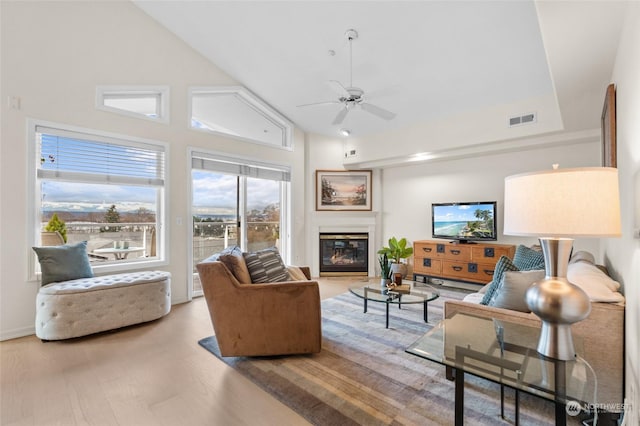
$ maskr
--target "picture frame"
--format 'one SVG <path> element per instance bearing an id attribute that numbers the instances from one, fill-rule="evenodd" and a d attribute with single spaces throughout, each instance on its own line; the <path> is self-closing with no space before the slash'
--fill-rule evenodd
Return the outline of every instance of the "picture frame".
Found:
<path id="1" fill-rule="evenodd" d="M 602 147 L 602 167 L 617 167 L 616 125 L 616 93 L 614 84 L 610 84 L 607 88 L 601 117 Z"/>
<path id="2" fill-rule="evenodd" d="M 372 189 L 371 185 L 372 177 L 372 170 L 349 171 L 327 170 L 316 170 L 316 211 L 372 211 Z"/>

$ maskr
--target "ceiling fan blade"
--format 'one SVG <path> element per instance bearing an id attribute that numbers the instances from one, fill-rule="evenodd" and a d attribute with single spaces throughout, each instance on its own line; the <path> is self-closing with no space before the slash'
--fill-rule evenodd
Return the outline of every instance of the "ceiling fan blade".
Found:
<path id="1" fill-rule="evenodd" d="M 361 103 L 360 105 L 362 109 L 368 112 L 386 120 L 390 120 L 395 118 L 396 114 L 394 113 L 374 105 L 367 103 Z"/>
<path id="2" fill-rule="evenodd" d="M 337 125 L 341 124 L 344 120 L 349 110 L 347 107 L 342 108 L 340 111 L 337 115 L 332 123 L 332 125 Z"/>
<path id="3" fill-rule="evenodd" d="M 338 101 L 326 101 L 324 102 L 320 102 L 305 104 L 297 105 L 297 107 L 306 107 L 310 106 L 327 105 L 339 104 L 342 102 Z"/>
<path id="4" fill-rule="evenodd" d="M 335 80 L 329 80 L 328 83 L 331 88 L 342 97 L 347 98 L 349 98 L 351 95 L 343 85 L 339 82 Z"/>

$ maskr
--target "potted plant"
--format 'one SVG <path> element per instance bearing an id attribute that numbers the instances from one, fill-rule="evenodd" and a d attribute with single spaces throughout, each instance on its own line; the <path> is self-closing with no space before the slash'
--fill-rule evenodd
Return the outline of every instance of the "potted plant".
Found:
<path id="1" fill-rule="evenodd" d="M 48 222 L 44 229 L 46 231 L 41 234 L 55 234 L 57 231 L 63 239 L 63 243 L 67 243 L 67 231 L 65 222 L 58 217 L 57 213 L 54 213 L 51 218 Z M 42 237 L 43 241 L 47 237 Z"/>
<path id="2" fill-rule="evenodd" d="M 401 261 L 409 257 L 413 254 L 413 248 L 409 245 L 407 248 L 407 242 L 406 238 L 402 238 L 399 240 L 395 237 L 393 237 L 388 240 L 388 246 L 383 248 L 378 251 L 379 255 L 385 254 L 392 262 L 391 269 L 391 274 L 397 273 L 401 273 L 403 278 L 407 275 L 407 265 Z"/>
<path id="3" fill-rule="evenodd" d="M 381 271 L 381 287 L 386 288 L 391 281 L 392 272 L 391 271 L 391 263 L 388 258 L 387 254 L 378 255 L 378 259 Z"/>

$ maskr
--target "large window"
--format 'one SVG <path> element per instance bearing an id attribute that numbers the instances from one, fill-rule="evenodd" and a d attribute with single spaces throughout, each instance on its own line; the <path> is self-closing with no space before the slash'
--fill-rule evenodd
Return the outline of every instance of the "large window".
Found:
<path id="1" fill-rule="evenodd" d="M 143 262 L 160 262 L 164 260 L 163 231 L 166 146 L 160 143 L 59 125 L 32 123 L 31 128 L 35 185 L 33 245 L 49 244 L 43 239 L 49 224 L 56 221 L 64 224 L 64 237 L 67 243 L 86 241 L 92 267 L 107 271 L 140 267 Z M 33 271 L 37 272 L 35 260 Z"/>
<path id="2" fill-rule="evenodd" d="M 229 246 L 238 245 L 245 251 L 254 251 L 273 246 L 278 247 L 283 257 L 287 258 L 287 213 L 290 172 L 287 166 L 276 165 L 208 153 L 193 151 L 191 155 L 192 169 L 192 208 L 193 226 L 191 263 L 193 267 L 192 295 L 201 295 L 201 288 L 195 267 L 197 263 Z"/>

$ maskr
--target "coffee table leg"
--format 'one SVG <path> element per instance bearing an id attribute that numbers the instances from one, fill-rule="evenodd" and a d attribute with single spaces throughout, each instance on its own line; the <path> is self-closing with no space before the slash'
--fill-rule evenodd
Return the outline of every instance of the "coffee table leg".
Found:
<path id="1" fill-rule="evenodd" d="M 422 303 L 424 304 L 423 314 L 424 318 L 424 322 L 427 323 L 428 323 L 428 303 L 426 300 Z"/>
<path id="2" fill-rule="evenodd" d="M 367 313 L 367 298 L 365 298 L 364 301 L 364 313 Z"/>
<path id="3" fill-rule="evenodd" d="M 389 328 L 389 303 L 387 302 L 385 303 L 386 307 L 386 328 Z"/>
<path id="4" fill-rule="evenodd" d="M 455 426 L 463 426 L 464 414 L 464 371 L 459 369 L 455 369 L 455 421 Z"/>

